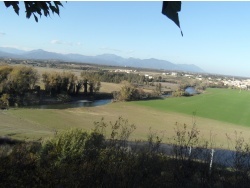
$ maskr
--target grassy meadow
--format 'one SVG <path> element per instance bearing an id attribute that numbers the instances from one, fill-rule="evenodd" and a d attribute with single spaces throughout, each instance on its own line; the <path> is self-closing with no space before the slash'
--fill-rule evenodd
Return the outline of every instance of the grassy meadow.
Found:
<path id="1" fill-rule="evenodd" d="M 189 115 L 193 115 L 194 114 L 199 117 L 207 118 L 229 123 L 250 127 L 250 92 L 248 91 L 244 91 L 228 89 L 216 89 L 208 88 L 205 93 L 191 97 L 168 98 L 164 100 L 160 100 L 142 101 L 133 102 L 134 104 L 152 108 L 158 110 L 168 112 L 172 112 L 181 113 Z"/>
<path id="2" fill-rule="evenodd" d="M 163 137 L 163 142 L 168 142 L 168 138 L 170 138 L 175 134 L 176 122 L 180 127 L 185 123 L 190 129 L 194 122 L 200 131 L 200 136 L 207 140 L 213 139 L 217 147 L 227 147 L 226 133 L 234 139 L 234 131 L 241 132 L 245 138 L 250 138 L 249 117 L 240 114 L 247 114 L 249 103 L 247 99 L 250 95 L 248 92 L 232 90 L 216 89 L 208 89 L 205 94 L 192 97 L 172 98 L 168 98 L 164 100 L 158 100 L 134 102 L 123 102 L 111 103 L 106 105 L 94 107 L 73 108 L 63 109 L 44 109 L 20 108 L 0 111 L 0 136 L 8 136 L 19 139 L 34 140 L 51 136 L 57 131 L 67 130 L 71 128 L 81 128 L 85 130 L 90 130 L 94 128 L 94 121 L 100 121 L 103 116 L 105 122 L 113 121 L 117 120 L 119 116 L 129 120 L 129 124 L 136 124 L 136 129 L 130 139 L 146 140 L 150 128 L 158 134 Z M 196 109 L 196 116 L 194 121 L 192 113 Z M 237 98 L 238 94 L 242 97 Z"/>

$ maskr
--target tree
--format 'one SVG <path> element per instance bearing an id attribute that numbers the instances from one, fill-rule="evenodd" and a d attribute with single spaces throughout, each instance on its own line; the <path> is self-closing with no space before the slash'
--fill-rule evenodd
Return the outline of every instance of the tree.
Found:
<path id="1" fill-rule="evenodd" d="M 85 71 L 81 73 L 81 76 L 83 81 L 82 81 L 84 89 L 84 94 L 88 94 L 87 93 L 89 90 L 89 94 L 92 95 L 98 91 L 99 91 L 101 86 L 99 74 L 94 72 L 91 72 Z M 89 85 L 89 89 L 88 87 Z"/>
<path id="2" fill-rule="evenodd" d="M 3 94 L 0 98 L 0 109 L 3 108 L 8 108 L 9 106 L 9 98 L 10 98 L 9 94 Z"/>
<path id="3" fill-rule="evenodd" d="M 48 73 L 46 72 L 42 74 L 42 80 L 45 86 L 45 91 L 49 93 L 53 96 L 59 94 L 63 93 L 72 94 L 78 93 L 81 87 L 81 82 L 79 82 L 77 77 L 74 73 L 66 72 L 60 73 L 56 72 L 52 72 Z"/>
<path id="4" fill-rule="evenodd" d="M 122 82 L 123 86 L 121 88 L 120 93 L 120 97 L 118 98 L 122 101 L 127 101 L 132 99 L 132 95 L 135 89 L 135 87 L 133 85 L 126 81 L 124 81 Z"/>
<path id="5" fill-rule="evenodd" d="M 179 88 L 175 91 L 174 91 L 172 95 L 175 97 L 180 97 L 184 95 L 184 90 L 180 88 Z"/>
<path id="6" fill-rule="evenodd" d="M 62 90 L 63 92 L 67 92 L 69 94 L 74 94 L 75 92 L 75 88 L 77 80 L 77 76 L 73 73 L 67 72 L 63 72 L 62 77 Z"/>
<path id="7" fill-rule="evenodd" d="M 97 81 L 95 88 L 94 86 L 94 91 L 95 93 L 99 91 L 101 87 L 101 82 L 99 81 Z"/>
<path id="8" fill-rule="evenodd" d="M 120 91 L 119 92 L 115 92 L 113 93 L 114 97 L 115 100 L 122 101 L 127 101 L 138 100 L 142 98 L 145 94 L 143 90 L 141 89 L 136 88 L 135 86 L 127 81 L 123 81 L 120 83 L 124 86 L 122 86 Z"/>
<path id="9" fill-rule="evenodd" d="M 35 69 L 31 67 L 26 67 L 22 66 L 20 67 L 15 67 L 9 74 L 6 81 L 5 90 L 8 92 L 6 93 L 13 92 L 19 94 L 23 94 L 28 91 L 28 90 L 33 89 L 39 78 L 39 74 L 38 73 Z"/>
<path id="10" fill-rule="evenodd" d="M 32 14 L 33 15 L 36 22 L 38 22 L 38 18 L 37 15 L 40 15 L 40 18 L 43 14 L 45 17 L 50 16 L 51 12 L 54 14 L 55 12 L 58 16 L 60 13 L 60 6 L 63 7 L 63 6 L 60 1 L 24 1 L 26 16 L 26 18 L 30 18 Z M 19 1 L 4 1 L 4 3 L 7 8 L 12 6 L 17 15 L 19 15 L 19 9 L 20 11 L 19 5 Z"/>
<path id="11" fill-rule="evenodd" d="M 7 89 L 7 82 L 8 76 L 11 72 L 13 69 L 13 67 L 9 66 L 0 66 L 0 93 L 5 93 Z"/>
<path id="12" fill-rule="evenodd" d="M 161 91 L 162 87 L 161 83 L 156 83 L 155 91 L 157 95 L 161 95 Z"/>
<path id="13" fill-rule="evenodd" d="M 83 80 L 77 80 L 75 87 L 75 94 L 78 95 L 80 91 L 80 89 L 81 89 L 83 84 L 82 81 Z"/>

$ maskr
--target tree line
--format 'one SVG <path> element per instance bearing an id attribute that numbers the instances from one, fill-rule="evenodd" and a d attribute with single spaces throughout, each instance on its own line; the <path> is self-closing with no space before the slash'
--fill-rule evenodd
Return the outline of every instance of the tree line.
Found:
<path id="1" fill-rule="evenodd" d="M 40 75 L 37 70 L 32 67 L 22 66 L 12 66 L 4 65 L 0 67 L 0 106 L 7 106 L 12 105 L 15 103 L 22 103 L 24 96 L 28 93 L 35 93 L 39 96 L 41 93 L 41 87 L 39 84 L 40 79 L 44 86 L 44 91 L 47 96 L 55 97 L 60 94 L 71 95 L 79 95 L 82 88 L 83 90 L 83 95 L 87 96 L 91 96 L 100 90 L 101 84 L 99 78 L 94 74 L 86 72 L 86 71 L 81 73 L 80 78 L 73 73 L 69 72 L 46 72 Z"/>
<path id="2" fill-rule="evenodd" d="M 93 74 L 86 72 L 82 72 L 80 78 L 77 77 L 74 73 L 68 72 L 61 72 L 63 73 L 55 72 L 47 72 L 42 74 L 42 81 L 44 84 L 45 90 L 49 95 L 54 96 L 58 94 L 65 93 L 69 94 L 70 95 L 78 95 L 81 89 L 83 88 L 83 92 L 85 95 L 90 94 L 88 95 L 92 95 L 95 93 L 100 90 L 101 84 L 100 79 Z"/>
<path id="3" fill-rule="evenodd" d="M 81 72 L 80 76 L 78 76 L 72 72 L 61 72 L 51 71 L 45 72 L 40 75 L 35 68 L 26 66 L 16 66 L 2 65 L 0 68 L 0 106 L 7 106 L 17 104 L 22 104 L 24 100 L 29 99 L 29 97 L 24 98 L 25 95 L 30 94 L 36 94 L 40 99 L 46 97 L 55 97 L 63 95 L 65 99 L 70 99 L 70 96 L 83 96 L 90 97 L 95 95 L 101 89 L 101 82 L 118 83 L 122 84 L 121 90 L 117 92 L 113 92 L 113 97 L 115 101 L 126 101 L 157 98 L 161 95 L 161 83 L 156 83 L 154 92 L 147 93 L 140 87 L 153 81 L 143 75 L 137 74 L 131 74 L 118 72 L 110 72 L 106 70 L 100 70 L 96 71 L 90 70 L 85 70 Z"/>
<path id="4" fill-rule="evenodd" d="M 2 65 L 0 68 L 0 106 L 7 106 L 17 104 L 15 103 L 21 104 L 25 95 L 28 93 L 37 94 L 40 98 L 46 96 L 51 97 L 55 97 L 59 95 L 76 96 L 80 95 L 87 96 L 92 96 L 100 90 L 101 86 L 101 82 L 122 83 L 122 87 L 121 91 L 113 93 L 115 100 L 129 101 L 130 100 L 136 100 L 148 97 L 148 95 L 140 88 L 138 86 L 148 82 L 147 78 L 143 75 L 111 72 L 102 70 L 100 71 L 90 71 L 86 70 L 81 72 L 80 76 L 78 76 L 74 73 L 70 72 L 51 72 L 53 71 L 45 72 L 40 75 L 36 69 L 32 67 L 22 66 L 16 66 Z"/>
<path id="5" fill-rule="evenodd" d="M 102 71 L 90 72 L 85 71 L 84 74 L 86 75 L 90 75 L 94 77 L 99 79 L 102 82 L 119 83 L 120 83 L 125 80 L 129 82 L 129 83 L 144 84 L 142 83 L 146 82 L 146 77 L 143 75 L 136 74 L 132 74 L 117 72 L 111 72 L 104 70 L 100 70 Z"/>

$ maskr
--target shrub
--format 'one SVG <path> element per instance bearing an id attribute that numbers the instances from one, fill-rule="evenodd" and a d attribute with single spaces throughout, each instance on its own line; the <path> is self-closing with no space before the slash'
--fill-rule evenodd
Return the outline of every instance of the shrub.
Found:
<path id="1" fill-rule="evenodd" d="M 79 129 L 73 129 L 56 135 L 52 138 L 44 141 L 42 143 L 30 142 L 17 143 L 13 146 L 3 147 L 0 153 L 0 187 L 106 187 L 237 187 L 246 187 L 249 185 L 250 161 L 250 148 L 241 135 L 236 135 L 236 139 L 232 141 L 236 150 L 233 154 L 234 160 L 230 168 L 217 164 L 213 164 L 213 169 L 210 168 L 210 162 L 212 143 L 202 141 L 194 122 L 190 129 L 186 124 L 182 125 L 177 123 L 175 131 L 176 135 L 171 139 L 172 143 L 172 155 L 166 155 L 161 147 L 162 138 L 155 132 L 150 129 L 147 142 L 128 142 L 129 137 L 135 129 L 134 125 L 129 123 L 127 119 L 120 118 L 114 122 L 105 122 L 103 118 L 100 122 L 95 122 L 95 127 L 93 131 L 89 133 Z M 110 134 L 106 134 L 106 130 L 109 126 L 111 130 Z"/>
<path id="2" fill-rule="evenodd" d="M 46 164 L 48 160 L 49 162 L 50 160 L 50 165 L 54 165 L 56 166 L 60 165 L 64 163 L 71 163 L 83 160 L 85 156 L 90 154 L 93 155 L 92 151 L 103 146 L 104 138 L 101 134 L 96 133 L 92 133 L 90 134 L 82 130 L 78 129 L 72 129 L 72 130 L 59 134 L 58 134 L 53 138 L 44 142 L 42 145 L 42 148 L 40 154 L 40 159 L 41 164 Z"/>

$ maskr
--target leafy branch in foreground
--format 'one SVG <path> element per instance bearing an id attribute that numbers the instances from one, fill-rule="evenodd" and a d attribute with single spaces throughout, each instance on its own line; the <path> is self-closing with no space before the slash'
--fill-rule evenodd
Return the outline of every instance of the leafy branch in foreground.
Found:
<path id="1" fill-rule="evenodd" d="M 94 132 L 95 132 L 99 134 L 104 134 L 106 135 L 106 128 L 108 128 L 108 126 L 111 130 L 110 136 L 106 136 L 107 141 L 108 140 L 109 140 L 109 144 L 112 146 L 119 144 L 124 147 L 127 146 L 127 143 L 130 136 L 134 131 L 136 128 L 137 127 L 133 124 L 130 124 L 127 119 L 125 119 L 121 117 L 119 117 L 115 122 L 111 122 L 111 121 L 108 123 L 104 121 L 104 117 L 100 120 L 102 121 L 94 122 Z"/>
<path id="2" fill-rule="evenodd" d="M 183 37 L 183 33 L 181 29 L 179 19 L 178 12 L 181 11 L 181 1 L 164 1 L 162 7 L 162 14 L 166 15 L 169 19 L 170 19 L 180 28 L 181 34 Z"/>
<path id="3" fill-rule="evenodd" d="M 41 17 L 43 14 L 45 17 L 50 16 L 51 12 L 54 14 L 55 13 L 58 15 L 60 15 L 60 6 L 63 7 L 62 3 L 59 1 L 24 1 L 26 16 L 26 18 L 30 18 L 32 14 L 33 15 L 36 22 L 38 22 L 38 18 L 37 15 L 39 15 Z M 8 8 L 12 6 L 17 15 L 19 15 L 19 9 L 20 11 L 19 5 L 19 1 L 4 1 L 5 6 Z"/>
<path id="4" fill-rule="evenodd" d="M 26 18 L 30 18 L 32 14 L 36 22 L 38 22 L 38 18 L 37 15 L 41 16 L 44 15 L 45 17 L 50 16 L 51 11 L 54 15 L 55 12 L 58 15 L 60 15 L 60 6 L 63 7 L 62 3 L 59 1 L 24 1 L 26 16 Z M 162 14 L 166 15 L 169 19 L 170 19 L 180 28 L 182 36 L 183 36 L 182 29 L 181 31 L 180 24 L 178 14 L 179 11 L 181 11 L 181 1 L 164 1 L 162 7 Z M 7 8 L 12 7 L 17 15 L 19 15 L 19 9 L 20 11 L 19 5 L 19 1 L 4 1 L 4 3 Z"/>

